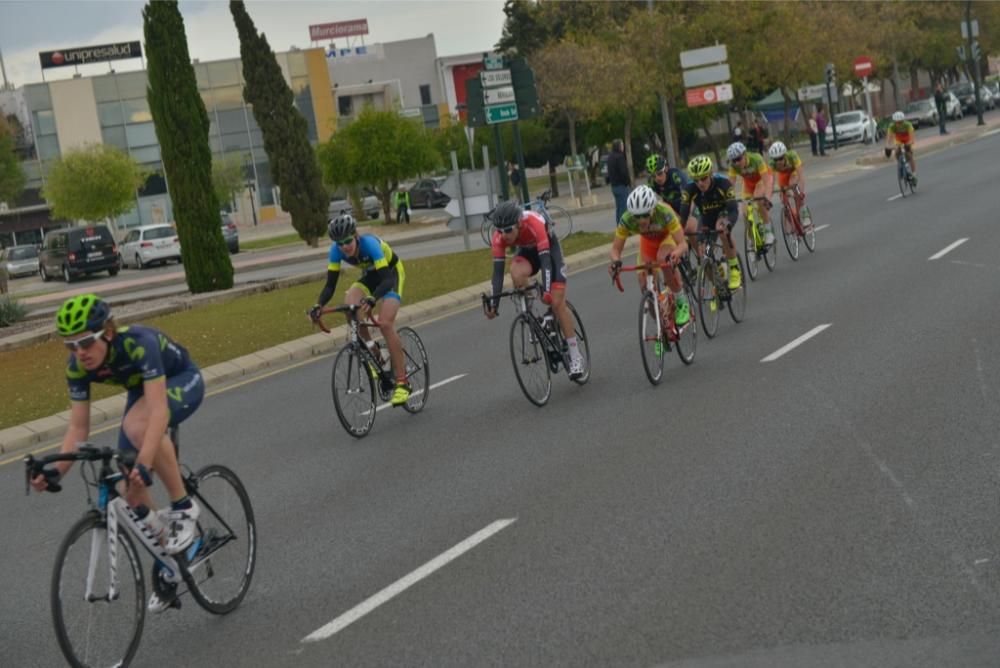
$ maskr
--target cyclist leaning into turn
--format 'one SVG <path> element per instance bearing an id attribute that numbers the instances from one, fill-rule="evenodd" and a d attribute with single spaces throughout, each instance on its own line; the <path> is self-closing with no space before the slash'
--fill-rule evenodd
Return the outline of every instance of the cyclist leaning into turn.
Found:
<path id="1" fill-rule="evenodd" d="M 511 278 L 515 287 L 521 289 L 526 288 L 531 277 L 540 271 L 542 282 L 542 301 L 551 306 L 569 348 L 570 359 L 569 378 L 580 378 L 586 372 L 586 361 L 581 353 L 575 332 L 572 314 L 566 304 L 566 277 L 561 248 L 558 239 L 539 214 L 529 211 L 524 211 L 516 201 L 508 200 L 497 205 L 492 214 L 494 230 L 491 244 L 493 261 L 492 292 L 487 318 L 492 319 L 498 315 L 499 295 L 502 290 L 505 261 L 505 252 L 508 247 L 516 247 L 510 269 Z"/>
<path id="2" fill-rule="evenodd" d="M 728 178 L 735 186 L 737 177 L 742 177 L 742 181 L 740 198 L 765 198 L 764 205 L 759 207 L 760 223 L 765 232 L 764 244 L 773 245 L 775 240 L 769 225 L 769 212 L 771 207 L 770 196 L 773 190 L 773 175 L 761 155 L 755 152 L 748 152 L 745 146 L 740 142 L 735 142 L 727 148 L 727 154 L 730 164 L 728 172 Z M 741 202 L 740 207 L 742 211 L 746 204 Z"/>
<path id="3" fill-rule="evenodd" d="M 742 279 L 737 258 L 737 252 L 732 242 L 731 231 L 739 217 L 739 210 L 733 185 L 728 178 L 713 172 L 713 162 L 708 155 L 697 155 L 689 162 L 687 171 L 692 181 L 684 191 L 682 208 L 680 213 L 681 219 L 686 221 L 688 235 L 699 232 L 699 223 L 691 214 L 693 208 L 697 207 L 701 213 L 701 230 L 713 229 L 720 233 L 722 239 L 724 252 L 730 268 L 728 284 L 729 290 L 737 290 L 742 284 Z"/>
<path id="4" fill-rule="evenodd" d="M 93 293 L 68 298 L 56 314 L 57 330 L 65 346 L 71 351 L 66 370 L 71 407 L 68 427 L 60 452 L 73 452 L 88 439 L 90 427 L 90 385 L 96 382 L 126 387 L 127 397 L 118 440 L 119 449 L 136 453 L 135 463 L 129 474 L 128 487 L 122 495 L 144 523 L 154 505 L 148 489 L 153 483 L 153 471 L 161 478 L 171 500 L 170 509 L 159 513 L 167 529 L 161 539 L 167 553 L 182 553 L 193 540 L 200 507 L 186 494 L 173 443 L 166 431 L 190 417 L 201 404 L 205 389 L 201 373 L 184 348 L 157 330 L 142 326 L 116 327 L 109 305 Z M 173 592 L 156 578 L 149 604 L 149 611 L 160 612 L 174 604 Z M 35 490 L 44 491 L 48 486 L 48 478 L 39 474 L 30 482 Z M 63 478 L 73 462 L 58 462 L 53 465 L 59 478 Z"/>
<path id="5" fill-rule="evenodd" d="M 609 270 L 613 277 L 620 271 L 622 264 L 621 258 L 627 238 L 638 233 L 640 237 L 640 261 L 659 264 L 669 260 L 675 267 L 663 271 L 664 282 L 675 295 L 675 324 L 681 328 L 690 321 L 690 306 L 682 287 L 681 277 L 676 266 L 687 252 L 688 247 L 679 218 L 670 205 L 659 201 L 655 192 L 649 186 L 638 186 L 629 195 L 626 202 L 626 211 L 619 220 L 610 254 L 611 263 Z M 637 271 L 640 290 L 645 290 L 645 271 Z"/>
<path id="6" fill-rule="evenodd" d="M 689 181 L 680 169 L 668 167 L 666 160 L 662 156 L 650 155 L 646 162 L 646 169 L 650 176 L 647 184 L 659 198 L 668 204 L 675 212 L 680 210 L 682 191 Z"/>
<path id="7" fill-rule="evenodd" d="M 914 187 L 917 183 L 916 164 L 914 152 L 914 126 L 906 120 L 902 111 L 895 111 L 892 116 L 892 121 L 887 128 L 885 154 L 886 158 L 891 157 L 893 148 L 899 147 L 899 149 L 904 151 L 911 171 Z"/>
<path id="8" fill-rule="evenodd" d="M 796 215 L 799 216 L 805 197 L 805 182 L 802 161 L 794 150 L 789 150 L 783 142 L 777 141 L 770 146 L 769 153 L 771 170 L 777 174 L 779 188 L 792 188 L 797 186 L 798 190 L 794 198 Z"/>
<path id="9" fill-rule="evenodd" d="M 316 303 L 309 311 L 310 318 L 316 320 L 335 292 L 342 262 L 361 268 L 363 273 L 349 288 L 345 297 L 345 305 L 363 305 L 359 315 L 362 319 L 382 300 L 378 321 L 380 330 L 389 350 L 392 367 L 396 378 L 396 385 L 390 401 L 393 406 L 405 405 L 410 396 L 411 389 L 407 381 L 402 344 L 393 324 L 400 307 L 405 279 L 405 270 L 402 262 L 388 244 L 375 235 L 358 235 L 354 217 L 346 212 L 329 221 L 328 232 L 333 242 L 329 250 L 327 280 Z M 366 345 L 371 345 L 371 338 L 366 328 L 359 328 Z"/>

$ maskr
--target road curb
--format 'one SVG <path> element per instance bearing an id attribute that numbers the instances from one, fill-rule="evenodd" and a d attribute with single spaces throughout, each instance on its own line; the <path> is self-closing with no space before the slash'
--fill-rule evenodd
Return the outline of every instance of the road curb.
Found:
<path id="1" fill-rule="evenodd" d="M 343 325 L 333 329 L 330 334 L 315 334 L 286 342 L 202 369 L 202 374 L 209 391 L 217 385 L 273 367 L 277 368 L 334 351 L 347 340 L 348 327 Z M 0 454 L 6 455 L 28 450 L 38 445 L 62 438 L 68 425 L 69 411 L 59 413 L 0 430 Z M 491 289 L 491 281 L 484 281 L 408 306 L 400 311 L 397 324 L 414 323 L 454 311 L 480 301 L 480 294 Z M 124 393 L 91 403 L 91 430 L 104 426 L 120 418 L 124 411 L 125 397 Z M 564 258 L 567 265 L 584 265 L 606 257 L 611 247 L 610 243 Z M 155 309 L 129 316 L 128 321 L 132 322 L 154 315 Z M 274 287 L 254 286 L 247 293 L 270 290 Z M 315 281 L 315 275 L 278 279 L 287 281 L 302 278 Z M 207 294 L 199 303 L 210 303 L 213 297 Z M 173 310 L 187 310 L 189 306 Z M 47 333 L 46 338 L 55 336 Z"/>

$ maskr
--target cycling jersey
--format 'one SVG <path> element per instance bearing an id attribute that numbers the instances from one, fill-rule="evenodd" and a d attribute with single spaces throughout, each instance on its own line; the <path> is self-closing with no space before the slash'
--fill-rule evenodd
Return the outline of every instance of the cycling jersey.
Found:
<path id="1" fill-rule="evenodd" d="M 746 152 L 746 164 L 742 167 L 738 167 L 731 161 L 728 172 L 728 177 L 731 182 L 735 184 L 737 176 L 742 176 L 745 183 L 751 191 L 761 179 L 769 173 L 767 165 L 763 158 L 759 153 L 753 152 Z"/>
<path id="2" fill-rule="evenodd" d="M 775 160 L 772 159 L 769 164 L 770 168 L 774 171 L 779 173 L 786 173 L 793 172 L 802 165 L 801 159 L 794 150 L 787 150 L 783 167 L 778 167 Z"/>
<path id="3" fill-rule="evenodd" d="M 542 285 L 544 293 L 550 292 L 553 287 L 565 287 L 565 276 L 559 243 L 555 236 L 550 235 L 542 215 L 529 211 L 523 211 L 520 219 L 520 225 L 517 237 L 510 243 L 506 242 L 498 230 L 494 230 L 491 243 L 494 266 L 492 285 L 494 296 L 502 291 L 503 274 L 506 248 L 517 247 L 516 257 L 522 257 L 532 264 L 533 273 L 542 270 Z"/>
<path id="4" fill-rule="evenodd" d="M 677 230 L 682 230 L 680 220 L 674 210 L 666 203 L 658 202 L 651 213 L 648 225 L 644 230 L 640 227 L 635 216 L 628 212 L 624 213 L 616 228 L 615 236 L 620 239 L 626 239 L 630 236 L 637 235 L 656 240 L 661 240 Z"/>
<path id="5" fill-rule="evenodd" d="M 900 123 L 891 123 L 888 127 L 887 131 L 894 141 L 895 145 L 909 145 L 913 143 L 914 133 L 914 128 L 912 124 L 906 120 Z"/>
<path id="6" fill-rule="evenodd" d="M 714 227 L 719 215 L 724 212 L 727 216 L 730 230 L 738 219 L 738 204 L 735 198 L 735 190 L 731 181 L 723 175 L 716 173 L 712 175 L 712 182 L 708 189 L 704 192 L 693 182 L 686 186 L 682 195 L 682 208 L 680 216 L 682 220 L 687 220 L 694 206 L 698 207 L 702 215 L 702 226 Z"/>
<path id="7" fill-rule="evenodd" d="M 322 291 L 318 302 L 321 306 L 326 304 L 333 295 L 338 281 L 341 262 L 358 267 L 362 270 L 362 277 L 352 285 L 359 287 L 369 296 L 379 299 L 386 297 L 394 298 L 401 301 L 402 284 L 404 275 L 401 261 L 388 244 L 375 235 L 364 234 L 356 236 L 357 252 L 352 256 L 345 254 L 336 242 L 332 243 L 328 255 L 328 267 L 327 282 Z"/>
<path id="8" fill-rule="evenodd" d="M 681 194 L 688 181 L 684 172 L 675 168 L 669 168 L 666 173 L 666 179 L 663 184 L 657 183 L 655 176 L 651 176 L 648 180 L 648 185 L 659 197 L 670 205 L 675 211 L 680 208 L 681 200 Z"/>
<path id="9" fill-rule="evenodd" d="M 394 266 L 398 259 L 388 244 L 375 235 L 364 234 L 357 237 L 358 251 L 355 256 L 348 256 L 344 254 L 339 245 L 335 242 L 330 246 L 328 271 L 339 271 L 341 261 L 351 265 L 359 267 L 363 271 L 377 270 Z"/>

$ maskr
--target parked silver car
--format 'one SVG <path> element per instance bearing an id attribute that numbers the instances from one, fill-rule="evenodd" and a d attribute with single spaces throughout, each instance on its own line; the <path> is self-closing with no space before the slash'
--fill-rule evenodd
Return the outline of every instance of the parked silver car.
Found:
<path id="1" fill-rule="evenodd" d="M 877 124 L 864 110 L 856 110 L 840 113 L 835 116 L 835 120 L 839 142 L 844 143 L 855 141 L 867 142 L 876 140 L 877 134 Z M 826 132 L 828 144 L 833 142 L 833 124 L 827 126 Z"/>
<path id="2" fill-rule="evenodd" d="M 181 261 L 181 251 L 177 233 L 173 226 L 168 224 L 158 224 L 135 228 L 128 232 L 121 245 L 119 251 L 123 268 L 130 265 L 142 270 L 154 262 L 159 262 L 165 264 L 170 260 Z"/>
<path id="3" fill-rule="evenodd" d="M 19 245 L 4 249 L 0 255 L 0 265 L 6 269 L 8 276 L 12 278 L 20 276 L 34 275 L 39 273 L 38 247 L 34 245 Z"/>
<path id="4" fill-rule="evenodd" d="M 240 249 L 239 244 L 239 233 L 237 225 L 233 222 L 230 214 L 226 212 L 221 212 L 222 226 L 222 231 L 224 240 L 231 255 L 238 253 Z"/>
<path id="5" fill-rule="evenodd" d="M 378 219 L 381 212 L 381 207 L 380 203 L 374 194 L 366 189 L 363 192 L 362 208 L 366 219 Z M 345 192 L 332 197 L 328 205 L 328 214 L 331 218 L 334 217 L 343 211 L 352 212 L 352 206 Z"/>
<path id="6" fill-rule="evenodd" d="M 905 119 L 916 128 L 923 126 L 936 126 L 939 120 L 938 111 L 933 98 L 918 100 L 908 103 L 904 111 Z"/>

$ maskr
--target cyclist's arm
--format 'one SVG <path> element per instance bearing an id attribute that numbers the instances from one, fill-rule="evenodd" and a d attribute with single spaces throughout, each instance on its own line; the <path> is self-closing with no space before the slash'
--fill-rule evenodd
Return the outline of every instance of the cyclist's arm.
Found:
<path id="1" fill-rule="evenodd" d="M 339 276 L 339 270 L 334 270 L 328 269 L 326 282 L 318 298 L 317 303 L 320 306 L 324 306 L 329 302 L 335 291 Z"/>
<path id="2" fill-rule="evenodd" d="M 610 258 L 613 263 L 621 260 L 622 253 L 626 242 L 626 237 L 623 237 L 616 234 L 615 239 L 614 237 L 610 253 Z"/>
<path id="3" fill-rule="evenodd" d="M 61 453 L 68 453 L 75 452 L 78 444 L 86 441 L 89 436 L 90 418 L 90 400 L 71 401 L 69 424 L 60 449 Z M 61 479 L 65 474 L 72 466 L 72 461 L 61 461 L 52 465 L 59 473 Z M 46 486 L 43 476 L 37 476 L 33 482 L 41 485 L 34 488 L 39 491 L 43 491 Z"/>
<path id="4" fill-rule="evenodd" d="M 167 402 L 166 387 L 166 377 L 162 375 L 157 378 L 143 381 L 143 396 L 146 400 L 149 411 L 148 420 L 141 444 L 132 443 L 139 446 L 139 452 L 136 462 L 151 470 L 157 453 L 169 423 L 170 414 Z"/>

